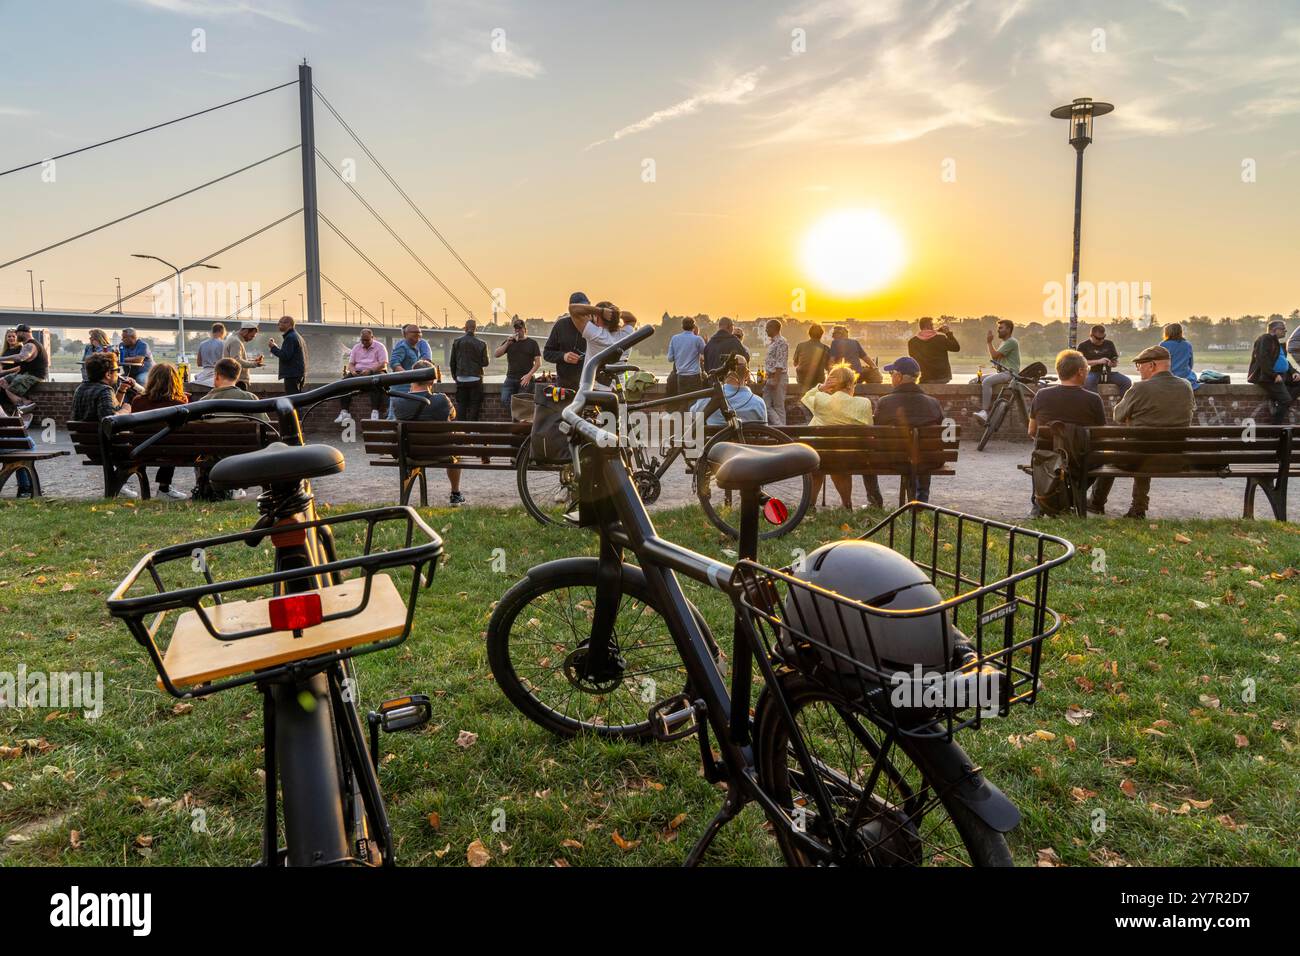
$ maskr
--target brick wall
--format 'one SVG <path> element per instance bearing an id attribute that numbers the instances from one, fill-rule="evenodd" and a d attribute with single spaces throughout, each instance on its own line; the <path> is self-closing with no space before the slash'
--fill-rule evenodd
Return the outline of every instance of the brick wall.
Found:
<path id="1" fill-rule="evenodd" d="M 1263 393 L 1254 385 L 1203 385 L 1196 393 L 1196 422 L 1200 424 L 1236 424 L 1254 414 L 1263 400 Z M 972 384 L 948 384 L 928 387 L 927 391 L 940 401 L 949 415 L 963 428 L 978 428 L 972 417 L 980 404 L 979 387 Z M 76 383 L 52 382 L 41 385 L 32 398 L 36 401 L 35 422 L 50 418 L 61 424 L 67 420 Z M 333 434 L 332 422 L 338 411 L 338 402 L 332 401 L 319 407 L 304 424 L 308 433 Z M 507 420 L 509 416 L 499 399 L 499 383 L 487 383 L 484 390 L 483 415 L 484 420 Z M 808 421 L 807 411 L 800 403 L 796 388 L 787 397 L 788 420 L 793 424 Z M 1028 441 L 1018 413 L 1012 412 L 1016 422 L 1003 425 L 1000 438 Z M 369 396 L 363 393 L 353 398 L 352 415 L 358 419 L 368 417 L 371 409 Z M 282 394 L 280 383 L 254 383 L 251 390 L 261 398 Z M 1108 385 L 1101 387 L 1101 395 L 1109 416 L 1118 399 L 1118 388 Z M 858 386 L 858 393 L 875 398 L 890 391 L 887 385 Z M 663 396 L 665 387 L 658 385 L 647 390 L 646 398 Z M 454 398 L 456 386 L 452 383 L 442 383 L 436 387 Z M 203 391 L 202 386 L 193 388 L 196 393 Z"/>

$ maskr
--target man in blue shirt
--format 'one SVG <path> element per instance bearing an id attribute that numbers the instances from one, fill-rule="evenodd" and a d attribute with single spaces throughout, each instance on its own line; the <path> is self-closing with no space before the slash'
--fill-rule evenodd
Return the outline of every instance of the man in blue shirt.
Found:
<path id="1" fill-rule="evenodd" d="M 1257 339 L 1253 347 L 1247 380 L 1264 390 L 1272 410 L 1272 424 L 1286 424 L 1290 405 L 1300 397 L 1300 374 L 1290 368 L 1284 344 L 1287 332 L 1285 322 L 1281 320 L 1275 320 L 1269 323 L 1267 331 Z"/>
<path id="2" fill-rule="evenodd" d="M 741 421 L 767 422 L 768 416 L 766 405 L 763 399 L 754 394 L 748 386 L 749 376 L 747 361 L 737 357 L 730 365 L 724 382 L 723 391 L 729 405 Z M 720 409 L 711 414 L 706 421 L 706 425 L 725 425 L 725 417 Z M 712 399 L 706 397 L 698 400 L 691 406 L 691 413 L 703 413 Z"/>
<path id="3" fill-rule="evenodd" d="M 413 323 L 403 326 L 403 338 L 394 345 L 389 354 L 389 367 L 392 372 L 412 370 L 421 359 L 433 365 L 430 343 L 423 339 L 420 327 Z M 406 392 L 410 390 L 409 385 L 399 385 L 392 388 L 392 392 Z M 391 421 L 397 417 L 392 403 L 390 403 L 388 417 Z"/>
<path id="4" fill-rule="evenodd" d="M 118 348 L 118 358 L 124 372 L 140 384 L 144 384 L 149 371 L 154 366 L 154 360 L 148 343 L 139 338 L 135 328 L 124 328 L 121 334 L 121 342 Z"/>
<path id="5" fill-rule="evenodd" d="M 681 320 L 682 331 L 672 336 L 668 348 L 668 357 L 673 367 L 673 374 L 669 376 L 668 389 L 669 396 L 685 393 L 702 388 L 702 379 L 700 363 L 706 344 L 703 338 L 697 332 L 695 320 L 688 317 Z"/>

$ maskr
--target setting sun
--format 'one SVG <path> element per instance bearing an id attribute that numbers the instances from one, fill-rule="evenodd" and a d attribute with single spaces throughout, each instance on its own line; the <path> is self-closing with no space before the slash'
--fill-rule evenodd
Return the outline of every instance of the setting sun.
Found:
<path id="1" fill-rule="evenodd" d="M 871 209 L 847 209 L 828 214 L 814 224 L 804 237 L 802 245 L 802 266 L 819 285 L 838 295 L 855 295 L 875 291 L 887 285 L 900 271 L 905 261 L 904 242 L 898 229 L 883 214 Z"/>

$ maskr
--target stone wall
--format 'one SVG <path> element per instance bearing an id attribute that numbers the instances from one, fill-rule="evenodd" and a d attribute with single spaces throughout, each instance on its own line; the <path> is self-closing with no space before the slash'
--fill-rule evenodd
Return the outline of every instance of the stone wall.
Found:
<path id="1" fill-rule="evenodd" d="M 1232 425 L 1256 414 L 1264 395 L 1256 386 L 1231 384 L 1227 385 L 1203 385 L 1197 392 L 1196 423 Z M 979 387 L 972 384 L 948 384 L 928 387 L 927 391 L 940 401 L 949 415 L 964 429 L 979 427 L 972 417 L 980 403 Z M 35 422 L 50 418 L 60 424 L 67 420 L 76 383 L 52 382 L 41 385 L 33 396 L 37 404 Z M 305 423 L 307 431 L 319 434 L 333 433 L 332 422 L 338 411 L 337 401 L 331 401 L 319 407 Z M 499 383 L 486 383 L 482 413 L 485 420 L 505 420 L 510 416 L 499 400 Z M 787 400 L 788 419 L 792 424 L 807 421 L 807 412 L 793 388 Z M 1015 421 L 1004 425 L 999 437 L 1008 440 L 1028 440 L 1018 413 L 1012 413 Z M 368 417 L 371 409 L 369 396 L 363 393 L 353 398 L 352 415 L 358 419 Z M 283 393 L 279 383 L 254 383 L 251 390 L 261 398 Z M 1115 386 L 1101 386 L 1101 394 L 1109 416 L 1119 397 Z M 858 393 L 875 398 L 891 390 L 885 385 L 866 385 L 858 387 Z M 645 398 L 664 395 L 664 385 L 648 388 Z M 443 382 L 438 389 L 454 397 L 456 385 Z M 1265 409 L 1256 419 L 1262 423 L 1268 421 Z"/>

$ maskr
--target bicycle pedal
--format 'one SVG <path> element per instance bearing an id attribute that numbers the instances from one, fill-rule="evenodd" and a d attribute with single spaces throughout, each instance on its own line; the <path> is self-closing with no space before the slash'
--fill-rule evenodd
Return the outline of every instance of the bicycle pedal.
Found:
<path id="1" fill-rule="evenodd" d="M 666 699 L 656 704 L 649 710 L 648 717 L 651 733 L 657 740 L 664 742 L 674 741 L 698 733 L 701 726 L 696 706 L 689 696 L 683 693 Z"/>
<path id="2" fill-rule="evenodd" d="M 426 694 L 412 694 L 407 696 L 396 698 L 383 702 L 376 712 L 372 712 L 372 721 L 376 721 L 382 730 L 390 733 L 421 726 L 430 721 L 432 714 L 431 702 Z"/>

